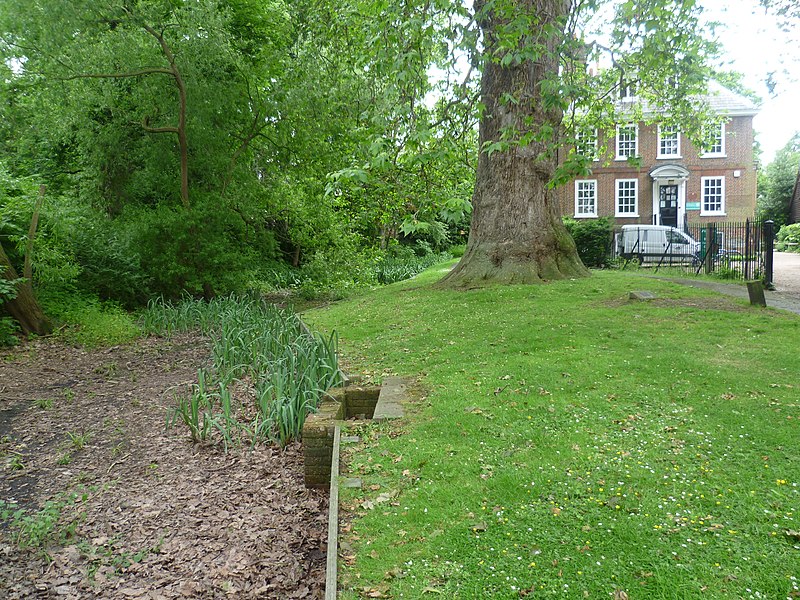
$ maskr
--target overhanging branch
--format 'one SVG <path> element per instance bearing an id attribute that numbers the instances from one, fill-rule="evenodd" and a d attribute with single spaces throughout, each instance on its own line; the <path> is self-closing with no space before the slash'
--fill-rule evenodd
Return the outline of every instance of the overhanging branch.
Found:
<path id="1" fill-rule="evenodd" d="M 148 119 L 149 118 L 145 117 L 142 122 L 142 127 L 146 132 L 158 134 L 159 133 L 163 133 L 178 134 L 180 130 L 176 127 L 169 126 L 163 127 L 150 127 L 148 124 Z"/>

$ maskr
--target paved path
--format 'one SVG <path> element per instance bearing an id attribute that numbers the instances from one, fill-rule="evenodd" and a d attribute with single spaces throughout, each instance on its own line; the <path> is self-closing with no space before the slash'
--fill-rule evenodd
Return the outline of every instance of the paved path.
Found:
<path id="1" fill-rule="evenodd" d="M 800 253 L 780 252 L 774 252 L 774 283 L 777 291 L 787 293 L 800 298 Z"/>
<path id="2" fill-rule="evenodd" d="M 800 253 L 774 252 L 774 291 L 764 291 L 768 306 L 785 310 L 800 314 Z M 706 280 L 663 277 L 662 279 L 693 287 L 713 290 L 721 294 L 749 300 L 748 292 L 745 286 L 740 284 L 731 284 Z"/>

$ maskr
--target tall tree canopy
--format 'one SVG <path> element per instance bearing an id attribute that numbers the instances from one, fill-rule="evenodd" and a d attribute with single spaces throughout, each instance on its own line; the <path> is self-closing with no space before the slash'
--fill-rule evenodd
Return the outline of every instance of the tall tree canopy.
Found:
<path id="1" fill-rule="evenodd" d="M 800 164 L 800 133 L 796 133 L 783 148 L 777 152 L 772 162 L 768 164 L 761 178 L 759 188 L 758 211 L 760 218 L 773 220 L 778 228 L 788 222 L 790 206 Z"/>
<path id="2" fill-rule="evenodd" d="M 430 28 L 435 9 L 421 2 L 384 6 L 372 1 L 336 3 L 278 0 L 200 0 L 196 2 L 107 0 L 70 2 L 7 0 L 0 16 L 0 46 L 4 59 L 0 160 L 15 177 L 36 176 L 53 191 L 43 219 L 50 224 L 68 205 L 91 222 L 77 227 L 73 251 L 85 281 L 104 244 L 112 242 L 122 255 L 136 252 L 149 291 L 171 295 L 236 289 L 269 276 L 285 261 L 295 266 L 319 264 L 316 273 L 325 274 L 339 258 L 367 262 L 370 246 L 410 234 L 446 244 L 448 224 L 465 219 L 475 154 L 471 112 L 456 106 L 428 105 L 428 66 L 442 58 L 446 39 L 443 27 Z"/>

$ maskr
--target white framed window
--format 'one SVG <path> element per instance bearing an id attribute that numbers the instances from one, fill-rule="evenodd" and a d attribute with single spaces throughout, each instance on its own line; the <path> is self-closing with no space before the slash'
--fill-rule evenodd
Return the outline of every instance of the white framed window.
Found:
<path id="1" fill-rule="evenodd" d="M 630 123 L 622 126 L 617 126 L 616 139 L 616 160 L 626 160 L 630 157 L 635 157 L 638 153 L 638 124 Z"/>
<path id="2" fill-rule="evenodd" d="M 599 161 L 598 148 L 598 132 L 596 128 L 593 129 L 583 130 L 579 131 L 576 137 L 576 152 L 590 160 Z"/>
<path id="3" fill-rule="evenodd" d="M 575 218 L 586 218 L 597 217 L 597 180 L 575 180 Z"/>
<path id="4" fill-rule="evenodd" d="M 715 177 L 701 177 L 701 216 L 706 215 L 725 215 L 725 178 L 721 176 Z"/>
<path id="5" fill-rule="evenodd" d="M 621 100 L 631 100 L 635 98 L 636 94 L 636 82 L 631 80 L 621 80 L 619 87 L 619 95 Z"/>
<path id="6" fill-rule="evenodd" d="M 620 217 L 638 217 L 638 179 L 618 179 L 615 183 L 615 216 Z"/>
<path id="7" fill-rule="evenodd" d="M 680 133 L 677 126 L 664 126 L 658 125 L 657 156 L 658 159 L 669 158 L 680 158 Z"/>
<path id="8" fill-rule="evenodd" d="M 725 123 L 721 123 L 718 127 L 714 127 L 705 133 L 703 147 L 701 154 L 701 158 L 717 158 L 726 156 L 725 143 Z"/>

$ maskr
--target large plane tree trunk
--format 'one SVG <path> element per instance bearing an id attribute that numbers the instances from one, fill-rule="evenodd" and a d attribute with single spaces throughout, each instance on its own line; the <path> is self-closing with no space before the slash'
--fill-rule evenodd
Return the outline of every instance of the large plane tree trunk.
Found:
<path id="1" fill-rule="evenodd" d="M 29 280 L 23 282 L 17 286 L 17 293 L 16 297 L 3 303 L 0 309 L 5 311 L 18 322 L 23 333 L 28 334 L 46 335 L 52 332 L 52 325 L 43 312 L 33 292 L 32 286 Z M 1 245 L 0 246 L 0 276 L 12 281 L 18 279 L 18 274 L 10 262 Z"/>
<path id="2" fill-rule="evenodd" d="M 485 0 L 476 0 L 475 6 L 484 35 L 484 64 L 481 85 L 482 101 L 485 107 L 480 122 L 479 136 L 481 148 L 473 197 L 473 216 L 466 252 L 456 268 L 440 283 L 445 286 L 468 287 L 489 284 L 533 283 L 589 275 L 580 260 L 573 241 L 563 225 L 555 191 L 547 187 L 556 169 L 555 137 L 547 131 L 558 131 L 562 117 L 561 109 L 546 101 L 541 84 L 557 79 L 559 66 L 557 52 L 564 21 L 570 4 L 569 0 L 500 0 L 507 9 L 506 16 L 499 15 L 497 7 L 486 11 Z M 530 19 L 530 33 L 508 50 L 499 51 L 501 37 L 507 48 L 509 15 L 524 15 Z M 510 146 L 491 152 L 486 151 L 487 145 L 499 141 L 513 129 L 514 133 Z M 503 62 L 503 56 L 511 51 L 515 56 L 508 62 Z M 528 143 L 515 143 L 523 137 Z"/>

